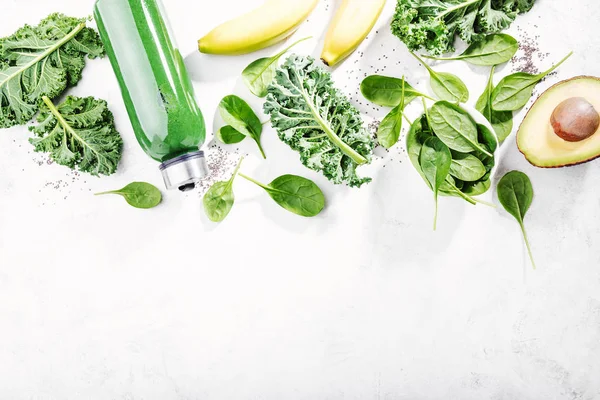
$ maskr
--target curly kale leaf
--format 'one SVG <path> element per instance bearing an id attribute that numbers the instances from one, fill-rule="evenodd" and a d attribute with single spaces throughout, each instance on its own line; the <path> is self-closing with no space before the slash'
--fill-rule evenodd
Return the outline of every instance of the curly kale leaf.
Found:
<path id="1" fill-rule="evenodd" d="M 43 102 L 37 119 L 38 125 L 29 128 L 36 135 L 30 141 L 38 152 L 49 152 L 51 157 L 56 163 L 75 169 L 95 175 L 110 175 L 115 172 L 121 157 L 123 142 L 115 127 L 113 115 L 108 108 L 106 101 L 91 97 L 83 98 L 68 96 L 62 104 L 55 106 L 48 97 L 42 96 Z"/>
<path id="2" fill-rule="evenodd" d="M 76 85 L 81 78 L 82 71 L 85 65 L 85 57 L 94 58 L 104 56 L 104 49 L 97 32 L 86 26 L 86 20 L 69 17 L 55 12 L 35 26 L 26 25 L 9 37 L 0 38 L 0 129 L 28 122 L 38 110 L 38 105 L 42 96 L 46 96 L 52 99 L 60 95 L 69 86 Z"/>
<path id="3" fill-rule="evenodd" d="M 469 44 L 482 39 L 486 35 L 499 32 L 509 27 L 518 14 L 529 11 L 534 5 L 535 0 L 398 0 L 395 15 L 391 25 L 392 32 L 402 40 L 412 52 L 423 48 L 432 55 L 440 55 L 454 50 L 454 42 L 456 35 Z"/>
<path id="4" fill-rule="evenodd" d="M 295 55 L 290 55 L 282 66 L 277 69 L 275 78 L 269 87 L 264 112 L 270 116 L 272 125 L 277 131 L 281 140 L 300 153 L 301 161 L 305 166 L 316 171 L 321 171 L 330 180 L 337 184 L 344 183 L 352 187 L 358 187 L 371 179 L 358 177 L 355 169 L 360 165 L 370 162 L 374 145 L 374 141 L 363 126 L 363 122 L 358 111 L 338 89 L 334 88 L 330 73 L 316 64 L 314 58 Z"/>

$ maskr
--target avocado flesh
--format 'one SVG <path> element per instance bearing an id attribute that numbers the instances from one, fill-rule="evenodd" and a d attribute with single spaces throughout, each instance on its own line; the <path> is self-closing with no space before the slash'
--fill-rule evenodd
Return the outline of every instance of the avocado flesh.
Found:
<path id="1" fill-rule="evenodd" d="M 527 114 L 517 133 L 517 144 L 519 149 L 530 163 L 538 167 L 551 168 L 580 164 L 600 157 L 600 135 L 598 131 L 588 138 L 579 142 L 569 142 L 556 135 L 550 123 L 552 113 L 557 106 L 565 100 L 574 97 L 583 97 L 595 107 L 596 111 L 600 112 L 600 78 L 585 76 L 580 76 L 559 83 L 550 88 L 538 98 Z"/>

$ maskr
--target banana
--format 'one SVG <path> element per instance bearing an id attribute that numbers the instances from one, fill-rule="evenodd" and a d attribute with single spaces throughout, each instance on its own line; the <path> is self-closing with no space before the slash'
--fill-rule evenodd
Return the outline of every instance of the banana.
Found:
<path id="1" fill-rule="evenodd" d="M 357 48 L 374 26 L 384 7 L 386 0 L 343 0 L 343 1 L 333 20 L 327 33 L 321 57 L 324 63 L 330 66 L 334 66 L 352 53 Z"/>
<path id="2" fill-rule="evenodd" d="M 214 29 L 198 41 L 199 52 L 213 54 L 233 55 L 245 54 L 273 45 L 291 35 L 306 19 L 317 5 L 318 0 L 266 0 L 262 6 L 252 11 L 224 23 Z"/>

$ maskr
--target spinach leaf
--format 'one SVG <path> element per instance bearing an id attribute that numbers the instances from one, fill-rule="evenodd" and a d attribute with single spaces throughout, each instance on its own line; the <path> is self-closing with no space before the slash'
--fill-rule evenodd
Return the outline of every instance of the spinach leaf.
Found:
<path id="1" fill-rule="evenodd" d="M 495 164 L 495 160 L 494 157 L 490 157 L 480 152 L 471 153 L 480 160 L 484 166 L 486 170 L 486 175 L 485 175 L 480 179 L 484 179 L 490 176 L 487 175 L 491 172 Z"/>
<path id="2" fill-rule="evenodd" d="M 512 111 L 497 111 L 492 108 L 492 94 L 494 90 L 493 81 L 493 77 L 495 70 L 495 66 L 492 66 L 487 85 L 484 91 L 477 101 L 476 108 L 492 125 L 496 134 L 498 141 L 502 142 L 509 136 L 512 131 L 513 125 L 513 115 Z"/>
<path id="3" fill-rule="evenodd" d="M 274 56 L 257 59 L 245 68 L 242 73 L 242 77 L 243 81 L 251 92 L 258 97 L 266 97 L 268 93 L 268 87 L 272 82 L 275 76 L 277 67 L 277 61 L 289 50 L 300 42 L 310 39 L 312 37 L 306 37 L 295 42 Z"/>
<path id="4" fill-rule="evenodd" d="M 429 183 L 433 191 L 435 204 L 434 227 L 436 231 L 438 208 L 438 197 L 440 186 L 445 182 L 450 170 L 452 159 L 450 151 L 446 145 L 442 141 L 435 137 L 430 137 L 424 142 L 420 152 L 419 161 L 423 174 Z"/>
<path id="5" fill-rule="evenodd" d="M 136 208 L 145 209 L 149 209 L 155 207 L 161 203 L 162 199 L 161 191 L 154 186 L 145 182 L 133 182 L 118 190 L 108 191 L 95 194 L 98 195 L 114 194 L 122 196 L 128 204 Z"/>
<path id="6" fill-rule="evenodd" d="M 476 124 L 468 113 L 458 106 L 446 101 L 435 102 L 429 113 L 431 128 L 441 141 L 451 149 L 457 151 L 467 153 L 478 150 L 489 156 L 493 156 L 485 148 L 478 143 L 478 132 Z"/>
<path id="7" fill-rule="evenodd" d="M 495 159 L 479 151 L 471 153 L 481 162 L 485 169 L 485 173 L 479 180 L 472 182 L 465 182 L 464 186 L 460 189 L 463 193 L 469 196 L 477 196 L 485 193 L 491 188 L 491 172 L 495 164 Z M 493 142 L 494 146 L 498 145 L 494 137 Z M 491 147 L 486 144 L 481 145 L 491 149 Z M 485 127 L 477 125 L 481 129 Z M 480 129 L 480 138 L 482 131 Z M 490 134 L 489 130 L 485 130 Z"/>
<path id="8" fill-rule="evenodd" d="M 377 133 L 377 138 L 380 145 L 387 149 L 391 148 L 393 146 L 398 142 L 402 128 L 403 111 L 405 107 L 404 86 L 402 86 L 402 96 L 399 105 L 393 108 L 380 123 Z M 402 80 L 404 84 L 404 77 Z"/>
<path id="9" fill-rule="evenodd" d="M 212 185 L 210 189 L 206 193 L 203 198 L 204 209 L 207 216 L 212 222 L 220 222 L 224 220 L 232 209 L 235 199 L 233 191 L 233 183 L 243 160 L 242 156 L 230 179 L 226 181 L 219 181 Z"/>
<path id="10" fill-rule="evenodd" d="M 519 223 L 534 270 L 535 264 L 530 246 L 524 224 L 524 218 L 532 203 L 534 192 L 530 179 L 527 175 L 519 171 L 511 171 L 504 176 L 499 182 L 497 188 L 498 199 L 507 212 L 513 216 Z"/>
<path id="11" fill-rule="evenodd" d="M 420 58 L 416 54 L 411 53 L 428 71 L 430 75 L 430 84 L 433 91 L 441 100 L 445 100 L 451 102 L 466 102 L 469 98 L 469 92 L 467 87 L 459 77 L 453 74 L 442 72 L 436 72 Z"/>
<path id="12" fill-rule="evenodd" d="M 261 183 L 241 173 L 238 174 L 253 183 L 264 189 L 275 202 L 285 209 L 295 214 L 306 217 L 313 217 L 319 214 L 323 209 L 325 205 L 325 198 L 320 188 L 313 182 L 305 178 L 294 175 L 284 175 L 277 178 L 267 185 Z"/>
<path id="13" fill-rule="evenodd" d="M 466 182 L 461 190 L 465 194 L 469 196 L 477 196 L 486 193 L 490 189 L 491 185 L 491 178 L 484 179 L 473 182 Z"/>
<path id="14" fill-rule="evenodd" d="M 244 140 L 246 136 L 238 131 L 234 128 L 229 125 L 227 125 L 220 128 L 217 132 L 216 136 L 222 143 L 227 144 L 235 144 L 240 142 Z"/>
<path id="15" fill-rule="evenodd" d="M 399 106 L 402 96 L 403 85 L 404 87 L 404 104 L 407 105 L 418 97 L 424 97 L 433 100 L 428 96 L 415 90 L 410 84 L 403 79 L 378 75 L 372 75 L 367 77 L 361 82 L 360 89 L 364 97 L 371 102 L 380 106 L 391 107 Z"/>
<path id="16" fill-rule="evenodd" d="M 476 157 L 470 154 L 452 152 L 452 162 L 450 168 L 450 174 L 454 177 L 462 181 L 469 182 L 475 182 L 482 178 L 487 172 L 485 167 L 481 161 Z"/>
<path id="17" fill-rule="evenodd" d="M 491 100 L 491 106 L 493 110 L 500 111 L 515 111 L 525 106 L 532 96 L 535 85 L 549 74 L 555 70 L 570 57 L 574 53 L 570 52 L 563 60 L 548 70 L 539 74 L 531 74 L 522 72 L 518 72 L 507 76 L 501 80 L 492 93 Z"/>
<path id="18" fill-rule="evenodd" d="M 493 66 L 502 64 L 508 62 L 516 53 L 519 47 L 517 40 L 511 36 L 506 34 L 493 34 L 485 36 L 481 41 L 473 42 L 463 53 L 458 56 L 452 57 L 443 57 L 423 56 L 426 58 L 437 60 L 462 60 L 475 65 L 484 66 Z"/>
<path id="19" fill-rule="evenodd" d="M 425 114 L 414 121 L 406 137 L 406 150 L 409 158 L 414 167 L 424 180 L 428 183 L 427 178 L 425 177 L 421 168 L 419 159 L 423 143 L 429 138 L 433 136 L 429 133 Z"/>
<path id="20" fill-rule="evenodd" d="M 450 196 L 459 197 L 463 199 L 472 205 L 476 205 L 478 201 L 466 194 L 460 189 L 456 186 L 456 182 L 452 176 L 448 175 L 444 183 L 440 187 L 440 193 L 446 196 Z"/>
<path id="21" fill-rule="evenodd" d="M 489 149 L 491 153 L 495 152 L 498 146 L 498 142 L 497 138 L 494 133 L 489 130 L 485 125 L 477 124 L 478 134 L 478 142 L 486 146 L 486 149 Z"/>
<path id="22" fill-rule="evenodd" d="M 402 127 L 402 120 L 403 112 L 400 105 L 398 105 L 391 110 L 383 119 L 379 125 L 377 132 L 377 139 L 379 144 L 384 148 L 388 149 L 395 145 L 399 139 Z"/>
<path id="23" fill-rule="evenodd" d="M 221 116 L 226 123 L 234 129 L 248 137 L 252 138 L 257 144 L 263 158 L 267 158 L 265 154 L 260 141 L 263 127 L 261 122 L 252 109 L 244 100 L 234 95 L 228 95 L 222 99 L 219 105 L 219 111 Z"/>

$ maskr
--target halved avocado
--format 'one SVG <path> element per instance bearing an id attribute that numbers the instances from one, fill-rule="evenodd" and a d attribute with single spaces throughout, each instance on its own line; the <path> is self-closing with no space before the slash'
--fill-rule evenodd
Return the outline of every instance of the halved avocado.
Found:
<path id="1" fill-rule="evenodd" d="M 517 144 L 519 149 L 525 156 L 529 162 L 535 166 L 546 168 L 554 168 L 580 164 L 600 157 L 600 135 L 598 125 L 600 121 L 600 78 L 588 76 L 580 76 L 558 83 L 550 88 L 538 98 L 527 114 L 517 133 Z"/>

